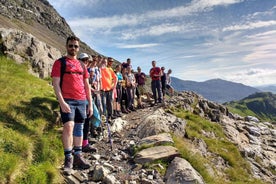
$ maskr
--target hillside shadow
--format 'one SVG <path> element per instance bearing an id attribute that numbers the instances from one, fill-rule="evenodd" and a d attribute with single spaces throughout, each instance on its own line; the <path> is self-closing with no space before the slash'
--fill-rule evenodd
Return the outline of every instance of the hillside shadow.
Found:
<path id="1" fill-rule="evenodd" d="M 14 118 L 8 113 L 0 110 L 0 121 L 4 123 L 5 126 L 15 131 L 17 131 L 22 134 L 26 135 L 30 135 L 35 133 L 35 132 L 31 130 L 25 125 L 18 121 Z"/>
<path id="2" fill-rule="evenodd" d="M 54 99 L 37 97 L 33 97 L 30 102 L 21 101 L 19 105 L 12 105 L 7 109 L 11 109 L 15 112 L 11 113 L 3 112 L 0 111 L 1 116 L 0 120 L 5 123 L 8 127 L 21 133 L 26 135 L 35 134 L 35 132 L 31 130 L 25 125 L 21 122 L 17 120 L 9 114 L 23 114 L 25 117 L 26 124 L 29 121 L 34 121 L 37 119 L 43 119 L 47 122 L 48 122 L 46 129 L 51 129 L 53 128 L 55 124 L 56 116 L 57 116 L 54 110 L 58 108 L 58 102 Z"/>

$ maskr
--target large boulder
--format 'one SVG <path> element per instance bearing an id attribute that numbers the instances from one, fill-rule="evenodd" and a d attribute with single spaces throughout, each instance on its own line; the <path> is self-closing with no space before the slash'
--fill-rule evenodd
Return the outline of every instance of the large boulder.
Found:
<path id="1" fill-rule="evenodd" d="M 0 51 L 9 57 L 15 60 L 16 62 L 21 63 L 29 62 L 30 67 L 30 72 L 36 76 L 42 78 L 49 77 L 52 69 L 53 62 L 57 59 L 62 55 L 60 51 L 53 47 L 46 44 L 46 43 L 42 42 L 35 37 L 31 34 L 23 32 L 19 30 L 13 29 L 0 28 L 0 37 L 1 41 L 0 46 Z"/>
<path id="2" fill-rule="evenodd" d="M 193 168 L 189 162 L 184 159 L 177 157 L 175 157 L 173 161 L 170 163 L 165 176 L 166 184 L 203 184 L 205 183 L 201 175 Z"/>

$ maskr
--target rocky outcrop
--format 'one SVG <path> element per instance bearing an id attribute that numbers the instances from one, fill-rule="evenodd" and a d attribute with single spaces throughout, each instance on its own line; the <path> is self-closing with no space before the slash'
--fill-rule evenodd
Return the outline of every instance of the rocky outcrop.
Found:
<path id="1" fill-rule="evenodd" d="M 273 124 L 266 122 L 262 122 L 256 121 L 256 118 L 244 118 L 247 120 L 238 120 L 232 119 L 226 116 L 225 115 L 220 123 L 223 127 L 228 138 L 239 147 L 239 149 L 242 154 L 250 163 L 254 174 L 256 178 L 261 178 L 265 180 L 265 181 L 276 182 L 276 178 L 271 171 L 276 169 L 276 134 L 275 127 Z M 252 121 L 245 121 L 250 120 Z"/>
<path id="2" fill-rule="evenodd" d="M 14 60 L 19 63 L 27 63 L 31 66 L 30 71 L 33 74 L 41 78 L 49 77 L 51 72 L 52 66 L 54 61 L 62 56 L 61 52 L 55 48 L 42 42 L 32 35 L 15 29 L 10 29 L 0 28 L 0 47 L 2 52 L 6 55 Z"/>
<path id="3" fill-rule="evenodd" d="M 170 106 L 176 106 L 185 109 L 194 113 L 211 121 L 219 123 L 223 127 L 225 135 L 227 136 L 230 141 L 237 145 L 241 153 L 248 161 L 251 165 L 252 170 L 255 178 L 259 178 L 266 181 L 270 183 L 276 183 L 276 178 L 272 171 L 276 170 L 275 162 L 276 164 L 276 147 L 275 124 L 267 122 L 261 122 L 255 117 L 250 116 L 244 117 L 234 114 L 230 113 L 226 107 L 222 105 L 209 101 L 205 99 L 201 96 L 193 92 L 184 92 L 179 94 L 178 98 L 173 98 L 168 102 Z M 203 149 L 201 150 L 202 154 L 207 153 L 203 146 Z M 207 136 L 212 136 L 211 134 Z"/>

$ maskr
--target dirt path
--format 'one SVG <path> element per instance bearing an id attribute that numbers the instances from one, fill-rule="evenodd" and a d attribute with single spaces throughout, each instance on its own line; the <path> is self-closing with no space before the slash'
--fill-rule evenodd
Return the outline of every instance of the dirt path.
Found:
<path id="1" fill-rule="evenodd" d="M 123 117 L 120 119 L 127 121 L 127 123 L 124 127 L 122 131 L 118 132 L 112 132 L 112 139 L 113 142 L 111 151 L 111 146 L 107 134 L 107 127 L 105 122 L 103 125 L 104 131 L 104 137 L 100 140 L 90 139 L 90 143 L 97 149 L 97 153 L 84 153 L 85 158 L 91 161 L 92 165 L 92 168 L 97 164 L 101 165 L 107 163 L 113 167 L 116 179 L 122 183 L 127 180 L 129 181 L 138 176 L 138 173 L 142 166 L 137 166 L 133 161 L 133 150 L 130 145 L 132 143 L 136 144 L 139 140 L 139 136 L 138 138 L 136 129 L 139 124 L 145 120 L 145 118 L 152 114 L 156 109 L 161 106 L 150 106 L 148 103 L 145 108 L 134 111 L 128 114 L 123 114 Z M 88 182 L 92 181 L 91 174 L 92 176 L 93 169 L 88 170 L 77 170 L 77 172 L 81 173 L 80 175 L 84 174 L 88 176 Z M 99 160 L 95 160 L 95 155 L 101 156 Z"/>

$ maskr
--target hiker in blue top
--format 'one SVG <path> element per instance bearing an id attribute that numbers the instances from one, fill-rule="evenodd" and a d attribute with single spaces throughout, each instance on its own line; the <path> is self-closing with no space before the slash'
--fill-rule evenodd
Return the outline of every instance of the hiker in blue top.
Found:
<path id="1" fill-rule="evenodd" d="M 121 110 L 122 94 L 122 87 L 123 77 L 121 71 L 121 66 L 120 64 L 116 65 L 115 70 L 115 72 L 118 80 L 117 84 L 116 89 L 117 96 L 115 100 L 114 113 L 114 115 L 118 117 L 122 117 Z"/>

